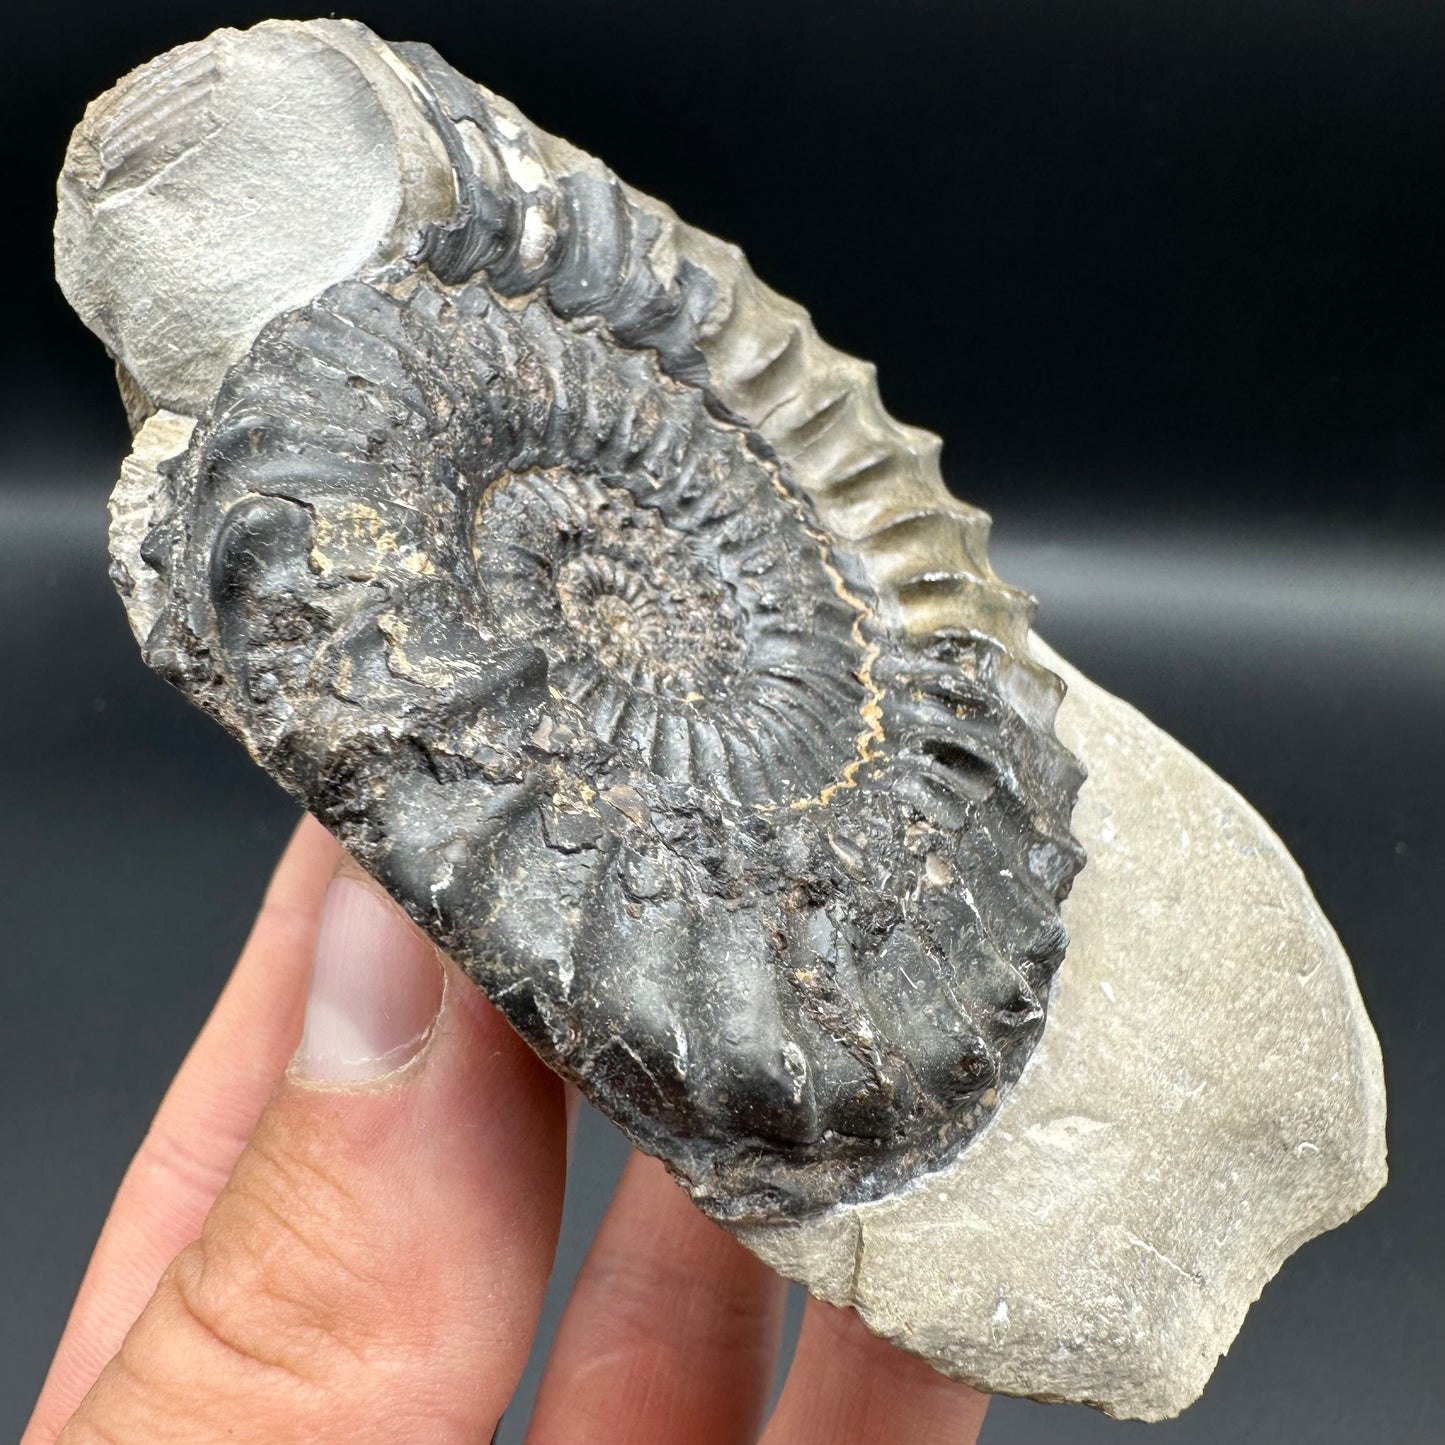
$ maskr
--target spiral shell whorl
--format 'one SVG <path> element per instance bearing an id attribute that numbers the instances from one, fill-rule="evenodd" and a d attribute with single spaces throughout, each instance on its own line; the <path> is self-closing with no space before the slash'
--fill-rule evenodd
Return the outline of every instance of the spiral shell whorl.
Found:
<path id="1" fill-rule="evenodd" d="M 530 125 L 509 103 L 463 77 L 425 45 L 396 45 L 433 96 L 433 111 L 453 162 L 460 205 L 450 221 L 428 228 L 415 254 L 445 279 L 461 279 L 485 268 L 495 290 L 517 296 L 541 287 L 563 317 L 596 316 L 626 345 L 653 349 L 667 374 L 705 387 L 712 405 L 746 421 L 778 454 L 830 533 L 854 544 L 889 622 L 917 635 L 956 625 L 960 615 L 1007 647 L 1004 683 L 1016 704 L 1040 727 L 1050 728 L 1063 690 L 1057 678 L 1030 657 L 1026 643 L 1035 601 L 997 578 L 987 559 L 988 515 L 950 495 L 941 479 L 939 437 L 895 421 L 881 406 L 874 365 L 842 354 L 820 340 L 806 310 L 759 282 L 739 249 L 684 224 L 666 206 L 625 186 L 602 163 Z"/>
<path id="2" fill-rule="evenodd" d="M 152 663 L 223 720 L 469 971 L 534 1047 L 679 1175 L 708 1210 L 731 1219 L 796 1214 L 885 1193 L 943 1162 L 978 1129 L 1030 1054 L 1066 941 L 1057 908 L 1082 860 L 1067 823 L 1081 773 L 1049 729 L 1058 683 L 1024 654 L 1030 603 L 994 578 L 983 553 L 987 519 L 943 493 L 934 439 L 886 417 L 869 368 L 825 348 L 801 310 L 757 284 L 735 249 L 692 230 L 446 67 L 423 47 L 398 47 L 456 172 L 457 215 L 424 231 L 406 261 L 388 261 L 270 322 L 236 366 L 152 500 L 142 557 Z"/>

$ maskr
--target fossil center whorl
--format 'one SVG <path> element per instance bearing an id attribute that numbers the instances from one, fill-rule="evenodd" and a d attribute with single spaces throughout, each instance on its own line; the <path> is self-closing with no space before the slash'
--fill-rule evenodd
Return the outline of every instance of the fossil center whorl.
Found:
<path id="1" fill-rule="evenodd" d="M 624 353 L 627 385 L 619 387 L 607 374 L 619 364 L 592 335 L 551 323 L 547 346 L 559 349 L 568 385 L 546 411 L 545 442 L 497 445 L 494 387 L 481 392 L 486 405 L 459 408 L 449 423 L 477 462 L 471 544 L 478 588 L 489 624 L 512 645 L 538 648 L 546 656 L 550 693 L 578 710 L 584 730 L 599 744 L 668 781 L 700 788 L 724 807 L 774 808 L 806 805 L 849 781 L 861 757 L 860 740 L 874 736 L 869 604 L 845 584 L 804 502 L 745 432 L 714 417 L 691 389 L 664 385 L 642 357 Z M 529 394 L 541 307 L 492 308 L 468 336 L 478 370 L 508 362 L 520 395 Z"/>
<path id="2" fill-rule="evenodd" d="M 604 665 L 646 690 L 691 700 L 702 697 L 699 687 L 712 691 L 732 670 L 719 655 L 736 649 L 709 645 L 713 639 L 692 636 L 703 629 L 686 625 L 699 615 L 675 589 L 664 590 L 650 573 L 612 555 L 583 552 L 563 562 L 557 571 L 557 591 L 564 617 L 585 647 Z"/>
<path id="3" fill-rule="evenodd" d="M 474 549 L 480 570 L 520 636 L 531 634 L 550 656 L 553 684 L 576 699 L 596 688 L 604 673 L 636 689 L 680 702 L 716 705 L 743 673 L 749 652 L 735 591 L 685 533 L 665 523 L 657 509 L 639 504 L 625 487 L 560 470 L 526 472 L 490 489 L 478 511 Z"/>

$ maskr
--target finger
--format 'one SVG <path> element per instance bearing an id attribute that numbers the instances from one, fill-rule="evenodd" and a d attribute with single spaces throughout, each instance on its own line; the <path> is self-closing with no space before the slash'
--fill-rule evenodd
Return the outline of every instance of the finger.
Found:
<path id="1" fill-rule="evenodd" d="M 294 1441 L 449 1442 L 488 1439 L 524 1365 L 550 1268 L 561 1209 L 566 1129 L 562 1087 L 452 964 L 445 964 L 390 902 L 367 883 L 341 876 L 327 890 L 300 1048 L 194 1243 L 183 1250 L 60 1439 L 155 1445 L 216 1439 L 284 1445 Z"/>
<path id="2" fill-rule="evenodd" d="M 931 1367 L 870 1333 L 855 1313 L 809 1299 L 796 1353 L 779 1403 L 763 1437 L 762 1445 L 974 1445 L 982 1425 L 989 1397 L 934 1371 Z"/>
<path id="3" fill-rule="evenodd" d="M 174 1255 L 199 1234 L 202 1221 L 240 1154 L 297 1041 L 320 903 L 342 851 L 319 824 L 307 817 L 297 828 L 272 880 L 247 944 L 209 1019 L 181 1067 L 121 1185 L 101 1233 L 43 1388 L 23 1445 L 52 1440 L 113 1356 Z"/>
<path id="4" fill-rule="evenodd" d="M 771 1384 L 780 1335 L 785 1284 L 695 1208 L 656 1160 L 633 1154 L 574 1288 L 540 1389 L 527 1445 L 598 1445 L 685 1441 L 690 1445 L 722 1445 L 755 1440 Z"/>

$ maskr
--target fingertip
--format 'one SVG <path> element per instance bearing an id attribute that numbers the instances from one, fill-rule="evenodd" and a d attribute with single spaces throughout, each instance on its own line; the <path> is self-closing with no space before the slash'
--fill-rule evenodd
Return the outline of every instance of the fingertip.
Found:
<path id="1" fill-rule="evenodd" d="M 338 1086 L 382 1081 L 413 1063 L 430 1043 L 442 1004 L 444 976 L 436 951 L 380 892 L 351 876 L 337 875 L 326 890 L 318 927 L 301 1040 L 291 1065 L 292 1077 L 300 1082 Z"/>
<path id="2" fill-rule="evenodd" d="M 908 1354 L 869 1330 L 857 1312 L 809 1298 L 796 1354 L 776 1409 L 761 1445 L 915 1445 L 924 1441 L 947 1441 L 951 1445 L 972 1445 L 981 1430 L 990 1397 L 965 1384 L 946 1377 L 923 1360 Z"/>

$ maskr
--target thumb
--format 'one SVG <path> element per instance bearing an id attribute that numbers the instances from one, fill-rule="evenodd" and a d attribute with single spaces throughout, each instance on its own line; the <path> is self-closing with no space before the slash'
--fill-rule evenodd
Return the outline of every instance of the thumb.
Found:
<path id="1" fill-rule="evenodd" d="M 300 1049 L 194 1243 L 177 1256 L 126 1340 L 60 1438 L 67 1442 L 265 1441 L 446 1442 L 489 1438 L 525 1364 L 555 1246 L 565 1167 L 565 1123 L 561 1088 L 452 963 L 446 963 L 372 882 L 347 871 L 331 882 L 324 904 Z"/>

